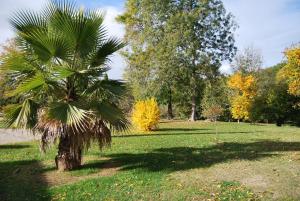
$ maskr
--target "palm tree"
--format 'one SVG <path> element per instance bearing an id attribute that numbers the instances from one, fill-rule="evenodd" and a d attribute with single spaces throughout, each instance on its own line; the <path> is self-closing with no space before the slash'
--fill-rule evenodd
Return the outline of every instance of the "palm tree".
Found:
<path id="1" fill-rule="evenodd" d="M 5 122 L 7 127 L 29 129 L 35 133 L 41 133 L 41 147 L 43 151 L 52 144 L 58 141 L 58 153 L 55 160 L 58 170 L 69 170 L 81 166 L 82 152 L 90 147 L 92 141 L 97 141 L 101 148 L 111 143 L 111 129 L 122 130 L 126 129 L 129 124 L 124 114 L 117 106 L 125 91 L 124 82 L 108 79 L 106 73 L 109 69 L 108 65 L 110 56 L 124 46 L 118 39 L 108 38 L 103 25 L 103 15 L 97 11 L 78 9 L 75 4 L 62 1 L 50 2 L 40 13 L 25 11 L 17 12 L 11 20 L 11 24 L 15 28 L 17 35 L 16 41 L 20 53 L 11 55 L 5 59 L 2 64 L 1 74 L 10 78 L 11 90 L 5 96 L 17 98 L 19 104 L 6 105 L 5 112 Z"/>

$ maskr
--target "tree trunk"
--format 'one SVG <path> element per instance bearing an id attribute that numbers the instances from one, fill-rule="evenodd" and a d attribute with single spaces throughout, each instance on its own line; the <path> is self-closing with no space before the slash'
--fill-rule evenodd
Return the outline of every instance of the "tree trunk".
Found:
<path id="1" fill-rule="evenodd" d="M 173 114 L 172 101 L 172 92 L 173 91 L 169 90 L 169 94 L 168 107 L 168 119 L 170 120 L 174 118 Z"/>
<path id="2" fill-rule="evenodd" d="M 279 127 L 283 126 L 281 125 L 284 124 L 284 119 L 282 118 L 278 118 L 276 121 L 276 125 Z"/>
<path id="3" fill-rule="evenodd" d="M 196 121 L 196 105 L 197 89 L 197 80 L 195 71 L 193 71 L 191 81 L 192 92 L 191 101 L 192 108 L 191 109 L 191 115 L 189 121 L 194 121 L 192 122 Z"/>
<path id="4" fill-rule="evenodd" d="M 192 110 L 191 115 L 189 120 L 194 122 L 195 120 L 196 122 L 196 97 L 194 94 L 192 97 Z"/>
<path id="5" fill-rule="evenodd" d="M 218 135 L 217 121 L 217 119 L 213 120 L 215 121 L 215 128 L 216 140 L 217 144 L 219 142 Z"/>
<path id="6" fill-rule="evenodd" d="M 71 145 L 71 137 L 68 135 L 63 135 L 65 136 L 61 136 L 60 139 L 58 149 L 58 153 L 55 159 L 56 164 L 56 168 L 60 171 L 72 170 L 81 166 L 82 150 L 79 148 L 75 149 L 77 150 L 72 150 Z"/>

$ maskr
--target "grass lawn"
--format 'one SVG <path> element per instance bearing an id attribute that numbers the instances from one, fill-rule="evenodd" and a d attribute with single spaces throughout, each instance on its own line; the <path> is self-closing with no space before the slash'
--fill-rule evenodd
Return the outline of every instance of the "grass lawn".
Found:
<path id="1" fill-rule="evenodd" d="M 4 127 L 1 117 L 0 118 L 0 128 L 3 128 Z"/>
<path id="2" fill-rule="evenodd" d="M 82 169 L 63 173 L 55 172 L 54 165 L 55 148 L 44 155 L 39 152 L 39 146 L 37 142 L 0 146 L 0 200 L 121 200 L 240 200 L 300 200 L 300 128 L 286 126 L 280 128 L 273 125 L 257 125 L 230 123 L 218 123 L 218 136 L 215 135 L 215 128 L 213 123 L 199 122 L 194 123 L 175 121 L 161 123 L 158 131 L 149 134 L 132 132 L 122 136 L 114 136 L 111 148 L 100 152 L 95 145 L 84 157 L 84 165 Z"/>

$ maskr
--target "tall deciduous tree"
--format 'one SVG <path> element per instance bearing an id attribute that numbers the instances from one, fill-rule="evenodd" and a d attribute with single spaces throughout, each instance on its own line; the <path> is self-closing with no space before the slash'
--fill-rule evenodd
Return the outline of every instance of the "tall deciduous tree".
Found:
<path id="1" fill-rule="evenodd" d="M 204 93 L 201 104 L 202 113 L 204 117 L 212 121 L 215 121 L 222 115 L 226 108 L 228 108 L 229 103 L 228 98 L 228 90 L 225 79 L 223 79 L 225 78 L 220 76 L 206 81 L 208 82 L 206 85 Z"/>
<path id="2" fill-rule="evenodd" d="M 252 46 L 246 48 L 242 51 L 239 51 L 236 56 L 235 56 L 231 65 L 233 68 L 235 72 L 240 72 L 244 74 L 255 73 L 259 71 L 262 67 L 263 63 L 263 57 L 258 49 L 256 49 Z"/>
<path id="3" fill-rule="evenodd" d="M 256 95 L 257 94 L 256 81 L 255 77 L 252 75 L 248 75 L 246 76 L 238 72 L 233 75 L 229 78 L 228 85 L 232 90 L 233 88 L 233 92 L 231 96 L 231 110 L 233 118 L 238 120 L 238 121 L 242 119 L 248 120 L 250 116 L 250 111 Z"/>
<path id="4" fill-rule="evenodd" d="M 287 63 L 286 64 L 280 71 L 278 75 L 279 78 L 282 79 L 286 79 L 288 84 L 289 89 L 288 90 L 289 93 L 296 96 L 300 96 L 300 46 L 297 47 L 288 49 L 287 51 L 286 49 L 285 55 L 287 59 Z"/>
<path id="5" fill-rule="evenodd" d="M 157 0 L 159 1 L 141 1 L 129 0 L 126 4 L 126 12 L 122 15 L 118 17 L 118 20 L 126 25 L 126 33 L 125 40 L 130 46 L 129 50 L 124 53 L 124 55 L 128 62 L 128 66 L 125 70 L 125 79 L 128 80 L 133 90 L 133 93 L 136 99 L 143 99 L 149 97 L 155 96 L 159 102 L 168 105 L 168 118 L 173 118 L 173 95 L 175 88 L 175 79 L 178 73 L 178 63 L 176 60 L 174 52 L 176 48 L 167 36 L 164 28 L 167 20 L 172 11 L 171 6 L 171 1 Z"/>
<path id="6" fill-rule="evenodd" d="M 236 27 L 232 15 L 227 13 L 221 0 L 182 0 L 178 1 L 166 0 L 159 0 L 155 1 L 147 0 L 142 1 L 136 0 L 128 0 L 126 6 L 126 12 L 118 19 L 126 25 L 126 39 L 130 46 L 128 52 L 129 67 L 128 74 L 140 74 L 141 78 L 139 80 L 152 82 L 155 78 L 155 69 L 171 69 L 168 74 L 170 76 L 160 76 L 159 82 L 173 80 L 180 76 L 180 72 L 188 75 L 188 80 L 185 80 L 186 86 L 185 90 L 189 92 L 191 109 L 191 114 L 190 118 L 192 121 L 196 120 L 196 104 L 199 97 L 199 84 L 205 77 L 209 66 L 218 66 L 224 60 L 230 60 L 235 54 L 236 50 L 233 33 Z M 138 59 L 142 54 L 146 59 L 145 64 Z M 161 57 L 161 52 L 166 52 L 165 57 Z M 163 70 L 158 72 L 167 72 Z M 158 51 L 161 49 L 165 51 Z"/>
<path id="7" fill-rule="evenodd" d="M 21 11 L 15 14 L 11 22 L 17 33 L 17 44 L 22 54 L 9 54 L 1 66 L 1 75 L 14 78 L 13 89 L 5 94 L 10 97 L 19 97 L 19 103 L 6 106 L 5 111 L 6 126 L 13 128 L 25 128 L 42 134 L 42 149 L 46 149 L 49 144 L 59 141 L 56 163 L 59 170 L 67 170 L 75 168 L 81 165 L 82 152 L 90 146 L 93 140 L 98 141 L 100 147 L 110 144 L 111 138 L 110 128 L 121 130 L 126 128 L 128 123 L 122 111 L 117 107 L 116 103 L 125 91 L 125 87 L 122 82 L 107 79 L 106 73 L 108 69 L 107 62 L 112 54 L 124 46 L 115 38 L 108 38 L 102 25 L 103 21 L 103 15 L 96 11 L 79 9 L 74 5 L 65 1 L 49 2 L 47 7 L 40 13 L 28 11 Z"/>
<path id="8" fill-rule="evenodd" d="M 223 60 L 230 60 L 235 55 L 236 49 L 234 45 L 234 38 L 233 33 L 236 27 L 231 14 L 227 13 L 221 0 L 205 0 L 201 1 L 197 0 L 186 0 L 179 3 L 179 10 L 171 19 L 172 28 L 177 30 L 178 53 L 183 67 L 186 68 L 189 74 L 190 80 L 189 84 L 191 101 L 191 112 L 190 121 L 196 121 L 196 100 L 199 94 L 198 83 L 203 81 L 203 78 L 207 77 L 207 73 L 210 73 L 212 67 L 218 66 Z"/>

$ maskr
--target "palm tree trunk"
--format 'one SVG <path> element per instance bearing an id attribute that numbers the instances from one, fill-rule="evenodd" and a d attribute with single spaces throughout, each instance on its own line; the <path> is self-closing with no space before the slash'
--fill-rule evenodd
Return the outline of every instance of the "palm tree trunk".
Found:
<path id="1" fill-rule="evenodd" d="M 60 138 L 58 149 L 58 153 L 55 159 L 57 169 L 60 171 L 72 170 L 81 166 L 82 152 L 83 151 L 79 148 L 78 148 L 74 150 L 71 147 L 71 138 L 70 136 L 66 134 L 67 135 L 62 135 Z"/>

